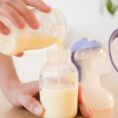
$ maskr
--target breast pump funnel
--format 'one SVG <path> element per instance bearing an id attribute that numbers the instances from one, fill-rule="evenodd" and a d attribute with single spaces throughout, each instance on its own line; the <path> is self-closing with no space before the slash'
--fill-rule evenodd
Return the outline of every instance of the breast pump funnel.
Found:
<path id="1" fill-rule="evenodd" d="M 99 68 L 99 59 L 104 58 L 105 58 L 106 54 L 102 47 L 101 43 L 97 41 L 93 40 L 94 41 L 88 41 L 88 39 L 83 39 L 81 40 L 77 40 L 71 44 L 72 58 L 72 60 L 76 67 L 80 76 L 79 75 L 79 79 L 83 87 L 84 91 L 85 103 L 86 101 L 87 106 L 93 110 L 103 110 L 113 108 L 113 99 L 111 93 L 100 85 L 100 75 L 105 73 L 101 70 L 105 70 L 103 68 Z"/>

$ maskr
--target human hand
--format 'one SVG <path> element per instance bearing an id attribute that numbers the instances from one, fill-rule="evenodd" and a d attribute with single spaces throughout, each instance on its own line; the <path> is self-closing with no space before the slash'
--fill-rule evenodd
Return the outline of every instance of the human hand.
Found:
<path id="1" fill-rule="evenodd" d="M 38 98 L 39 98 L 39 85 L 38 83 L 40 82 L 36 81 L 35 82 L 31 82 L 29 83 L 23 84 L 19 82 L 15 82 L 13 83 L 12 81 L 11 85 L 8 85 L 8 87 L 4 89 L 3 88 L 3 92 L 6 97 L 11 104 L 17 107 L 23 107 L 27 109 L 29 111 L 38 116 L 39 116 L 43 115 L 44 111 L 43 107 L 42 106 L 39 101 L 40 100 L 35 99 Z"/>
<path id="2" fill-rule="evenodd" d="M 4 92 L 5 94 L 5 95 L 10 102 L 15 106 L 21 107 L 22 106 L 24 107 L 29 111 L 36 115 L 41 116 L 43 115 L 44 111 L 43 107 L 42 106 L 39 101 L 40 100 L 38 100 L 34 97 L 39 97 L 39 82 L 38 81 L 32 82 L 26 84 L 18 83 L 20 82 L 12 84 L 12 87 L 9 87 L 9 89 L 7 88 L 8 89 Z M 91 118 L 91 114 L 92 116 L 91 112 L 86 106 L 84 102 L 82 92 L 82 88 L 80 84 L 79 86 L 79 109 L 83 117 L 84 116 L 86 118 Z"/>
<path id="3" fill-rule="evenodd" d="M 51 8 L 47 5 L 41 0 L 4 0 L 0 1 L 0 15 L 4 17 L 5 17 L 11 21 L 13 25 L 17 27 L 15 28 L 21 29 L 25 28 L 26 23 L 27 24 L 33 29 L 38 29 L 39 27 L 39 22 L 33 12 L 28 8 L 27 7 L 27 6 L 31 6 L 34 7 L 39 10 L 43 12 L 47 13 L 51 11 Z M 10 33 L 10 29 L 1 21 L 0 22 L 0 33 L 4 35 L 8 35 Z M 19 53 L 21 54 L 15 55 L 19 57 L 23 55 L 23 53 Z"/>
<path id="4" fill-rule="evenodd" d="M 84 101 L 83 94 L 83 90 L 81 85 L 79 83 L 79 94 L 78 103 L 80 112 L 83 117 L 84 115 L 84 118 L 91 118 L 92 116 L 92 111 L 89 109 L 87 107 Z"/>

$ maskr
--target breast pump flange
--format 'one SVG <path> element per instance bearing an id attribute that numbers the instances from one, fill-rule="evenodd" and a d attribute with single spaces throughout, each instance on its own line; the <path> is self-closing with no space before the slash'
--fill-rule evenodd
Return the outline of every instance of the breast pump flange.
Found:
<path id="1" fill-rule="evenodd" d="M 88 107 L 93 110 L 103 110 L 113 108 L 114 105 L 113 100 L 112 94 L 106 89 L 101 86 L 100 83 L 100 75 L 104 74 L 105 73 L 101 71 L 100 68 L 97 68 L 98 64 L 98 60 L 102 58 L 105 58 L 106 55 L 104 50 L 101 45 L 100 42 L 94 40 L 92 41 L 88 41 L 88 39 L 83 39 L 81 40 L 77 40 L 72 43 L 70 47 L 71 47 L 72 55 L 72 60 L 76 67 L 78 71 L 79 77 L 79 79 L 83 87 L 84 91 L 84 95 L 85 101 Z"/>

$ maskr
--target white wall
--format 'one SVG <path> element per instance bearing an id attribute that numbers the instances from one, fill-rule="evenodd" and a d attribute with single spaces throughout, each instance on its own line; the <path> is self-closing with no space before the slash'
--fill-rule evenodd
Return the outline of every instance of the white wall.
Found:
<path id="1" fill-rule="evenodd" d="M 118 17 L 112 17 L 111 15 L 107 14 L 107 10 L 106 12 L 104 7 L 104 14 L 101 14 L 100 9 L 100 3 L 105 1 L 103 0 L 44 0 L 46 1 L 52 6 L 56 8 L 59 8 L 64 14 L 67 20 L 69 29 L 69 33 L 65 43 L 67 47 L 70 42 L 70 41 L 75 40 L 82 37 L 87 37 L 95 39 L 100 41 L 107 47 L 108 40 L 110 35 L 112 31 L 118 27 Z M 30 51 L 25 53 L 25 55 L 21 58 L 15 58 L 14 56 L 14 60 L 18 74 L 20 79 L 25 82 L 26 81 L 34 80 L 38 79 L 40 68 L 41 70 L 41 67 L 45 61 L 45 48 L 44 50 Z"/>

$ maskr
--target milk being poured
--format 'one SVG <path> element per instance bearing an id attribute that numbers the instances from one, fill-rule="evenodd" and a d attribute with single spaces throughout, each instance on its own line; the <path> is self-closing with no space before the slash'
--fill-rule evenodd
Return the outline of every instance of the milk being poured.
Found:
<path id="1" fill-rule="evenodd" d="M 66 21 L 63 15 L 60 11 L 56 9 L 52 9 L 52 11 L 51 12 L 46 14 L 47 13 L 40 12 L 40 11 L 35 9 L 33 11 L 40 23 L 40 25 L 39 29 L 35 30 L 31 29 L 30 27 L 26 25 L 26 26 L 23 30 L 19 30 L 12 24 L 6 19 L 4 17 L 0 16 L 0 20 L 7 26 L 10 28 L 11 32 L 8 36 L 3 36 L 5 35 L 0 34 L 0 52 L 6 55 L 11 55 L 9 56 L 15 55 L 21 52 L 23 52 L 27 50 L 38 49 L 45 48 L 54 44 L 58 42 L 58 40 L 60 40 L 65 39 L 65 38 L 67 34 L 67 28 Z"/>
<path id="2" fill-rule="evenodd" d="M 78 105 L 78 78 L 76 73 L 75 75 L 76 68 L 74 67 L 75 71 L 71 67 L 70 62 L 71 64 L 71 58 L 69 61 L 70 54 L 68 57 L 62 48 L 62 42 L 57 42 L 57 50 L 52 52 L 50 56 L 50 59 L 47 58 L 48 64 L 47 62 L 43 68 L 42 67 L 43 71 L 41 77 L 43 78 L 39 79 L 40 93 L 40 100 L 45 110 L 45 112 L 43 116 L 45 118 L 73 118 L 77 115 Z M 72 66 L 75 66 L 73 65 L 72 63 Z"/>

